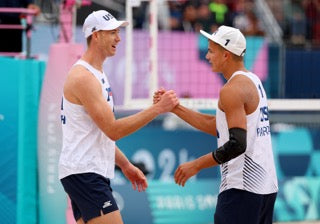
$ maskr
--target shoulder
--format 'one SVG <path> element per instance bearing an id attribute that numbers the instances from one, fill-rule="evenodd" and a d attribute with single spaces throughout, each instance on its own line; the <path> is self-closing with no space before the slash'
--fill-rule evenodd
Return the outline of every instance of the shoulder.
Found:
<path id="1" fill-rule="evenodd" d="M 253 95 L 257 94 L 257 89 L 253 80 L 252 80 L 248 77 L 244 75 L 237 75 L 229 81 L 225 86 L 228 88 L 226 89 L 232 89 L 233 91 L 233 93 L 245 98 L 255 96 Z"/>
<path id="2" fill-rule="evenodd" d="M 238 98 L 242 96 L 245 88 L 247 84 L 247 79 L 246 77 L 241 75 L 237 75 L 226 83 L 221 89 L 220 92 L 220 98 L 227 98 L 231 97 L 234 98 L 234 97 Z"/>
<path id="3" fill-rule="evenodd" d="M 252 83 L 252 82 L 249 77 L 248 77 L 245 75 L 238 74 L 240 75 L 235 75 L 227 84 L 234 86 L 246 86 Z"/>
<path id="4" fill-rule="evenodd" d="M 228 83 L 224 85 L 220 91 L 219 96 L 219 107 L 224 111 L 231 106 L 233 107 L 242 105 L 243 104 L 242 95 L 240 92 L 240 89 L 238 85 Z"/>
<path id="5" fill-rule="evenodd" d="M 89 71 L 84 67 L 80 65 L 75 65 L 77 66 L 72 67 L 69 72 L 64 85 L 63 90 L 65 97 L 71 102 L 81 104 L 80 102 L 86 97 L 90 97 L 94 96 L 100 92 L 101 92 L 101 86 L 99 82 L 91 72 Z"/>
<path id="6" fill-rule="evenodd" d="M 74 88 L 84 88 L 89 87 L 93 85 L 95 87 L 99 85 L 99 83 L 98 81 L 92 73 L 84 67 L 80 65 L 74 65 L 70 70 L 66 81 L 66 85 L 70 85 L 71 86 Z"/>
<path id="7" fill-rule="evenodd" d="M 239 106 L 243 105 L 247 102 L 250 97 L 254 96 L 253 88 L 254 86 L 253 82 L 247 77 L 243 75 L 237 75 L 228 82 L 221 88 L 219 96 L 220 105 L 223 107 L 230 106 L 230 105 L 235 106 Z"/>
<path id="8" fill-rule="evenodd" d="M 220 94 L 219 101 L 221 101 L 220 104 L 221 107 L 244 107 L 247 115 L 253 112 L 256 108 L 259 102 L 259 98 L 257 86 L 255 84 L 251 79 L 246 76 L 242 75 L 237 75 L 221 89 Z"/>

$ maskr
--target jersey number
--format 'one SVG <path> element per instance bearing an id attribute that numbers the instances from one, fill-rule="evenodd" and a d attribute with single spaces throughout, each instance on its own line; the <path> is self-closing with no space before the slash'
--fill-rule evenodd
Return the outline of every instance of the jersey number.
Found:
<path id="1" fill-rule="evenodd" d="M 268 121 L 269 119 L 269 114 L 268 107 L 266 106 L 262 107 L 260 109 L 260 120 L 261 122 Z"/>

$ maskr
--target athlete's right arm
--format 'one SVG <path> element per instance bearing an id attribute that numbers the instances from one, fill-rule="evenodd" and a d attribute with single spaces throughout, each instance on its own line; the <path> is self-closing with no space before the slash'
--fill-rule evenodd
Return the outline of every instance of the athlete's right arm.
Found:
<path id="1" fill-rule="evenodd" d="M 187 108 L 180 104 L 175 107 L 174 108 L 171 112 L 175 114 L 180 118 L 191 125 L 192 126 L 204 132 L 212 135 L 217 136 L 216 125 L 216 116 L 200 113 Z M 163 95 L 163 94 L 167 91 L 162 88 L 159 89 L 159 90 L 154 93 L 153 100 L 154 104 L 157 104 Z"/>
<path id="2" fill-rule="evenodd" d="M 217 136 L 216 125 L 216 117 L 212 115 L 200 113 L 187 108 L 179 104 L 174 108 L 171 112 L 175 114 L 180 118 L 191 125 L 192 126 L 204 132 L 212 135 Z"/>
<path id="3" fill-rule="evenodd" d="M 161 100 L 158 105 L 153 105 L 146 109 L 136 114 L 120 119 L 115 119 L 114 113 L 104 97 L 103 96 L 101 86 L 97 79 L 88 71 L 80 66 L 75 66 L 69 74 L 64 87 L 64 95 L 70 102 L 82 105 L 93 120 L 102 131 L 112 140 L 117 140 L 134 132 L 154 119 L 157 115 L 173 110 L 171 109 L 179 103 L 174 92 L 172 91 L 167 92 Z"/>

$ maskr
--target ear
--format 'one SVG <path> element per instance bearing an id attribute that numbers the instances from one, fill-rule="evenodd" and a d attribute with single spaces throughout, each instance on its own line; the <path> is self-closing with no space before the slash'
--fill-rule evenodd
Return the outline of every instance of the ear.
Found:
<path id="1" fill-rule="evenodd" d="M 95 39 L 99 38 L 98 37 L 98 32 L 93 32 L 92 34 L 92 38 Z"/>
<path id="2" fill-rule="evenodd" d="M 229 51 L 225 50 L 224 51 L 223 55 L 224 59 L 227 59 L 231 57 L 231 53 Z"/>

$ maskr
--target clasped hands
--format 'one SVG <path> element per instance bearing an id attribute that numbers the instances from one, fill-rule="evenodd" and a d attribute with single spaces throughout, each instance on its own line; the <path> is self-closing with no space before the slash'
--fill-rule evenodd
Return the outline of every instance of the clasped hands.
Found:
<path id="1" fill-rule="evenodd" d="M 179 100 L 174 90 L 168 90 L 168 91 L 161 87 L 160 89 L 154 92 L 153 99 L 153 104 L 163 103 L 162 104 L 164 105 L 161 105 L 162 109 L 167 111 L 168 112 L 172 111 L 178 104 L 179 106 Z"/>

